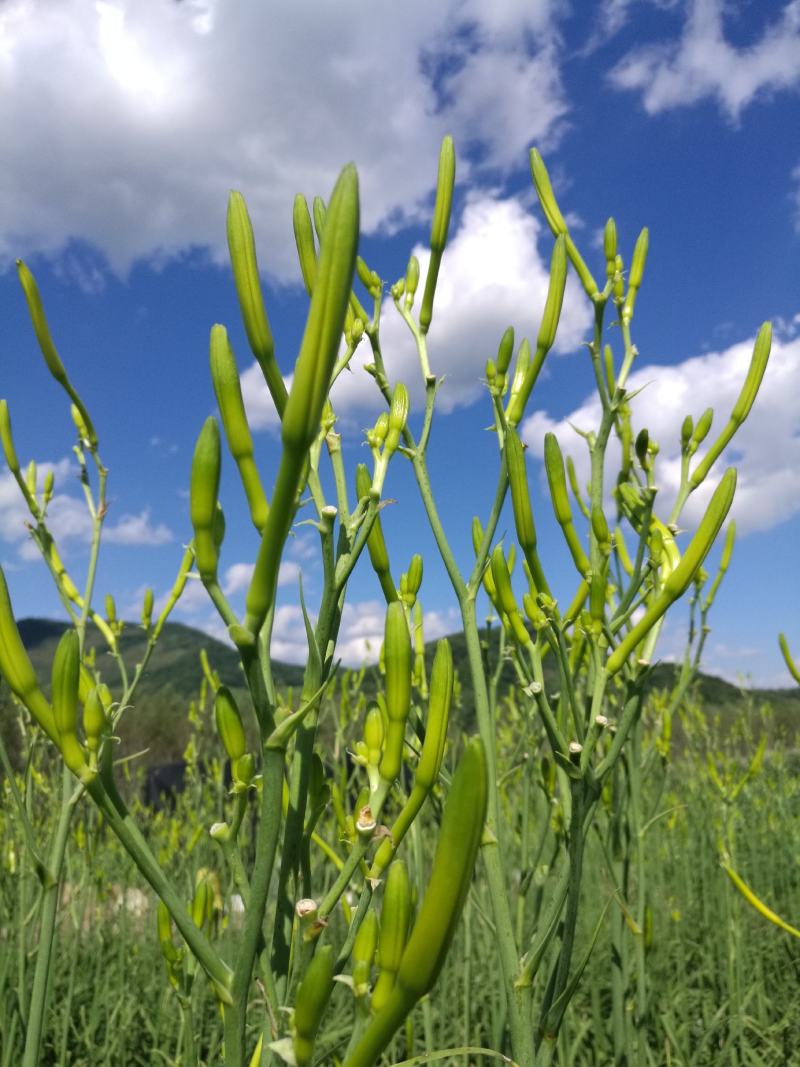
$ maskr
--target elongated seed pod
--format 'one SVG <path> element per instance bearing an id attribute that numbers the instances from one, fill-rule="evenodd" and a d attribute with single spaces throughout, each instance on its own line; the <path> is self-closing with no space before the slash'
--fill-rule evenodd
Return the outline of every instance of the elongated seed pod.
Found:
<path id="1" fill-rule="evenodd" d="M 382 527 L 380 514 L 376 515 L 367 540 L 367 547 L 371 563 L 381 584 L 381 588 L 388 603 L 398 599 L 398 593 L 391 577 L 389 559 Z M 356 469 L 356 488 L 359 499 L 369 498 L 372 484 L 367 467 L 363 464 L 359 464 Z"/>
<path id="2" fill-rule="evenodd" d="M 229 450 L 236 463 L 247 499 L 252 522 L 259 532 L 263 532 L 268 513 L 268 505 L 254 457 L 253 442 L 245 411 L 236 361 L 224 326 L 217 324 L 212 327 L 210 337 L 210 366 L 212 381 Z"/>
<path id="3" fill-rule="evenodd" d="M 216 726 L 228 758 L 233 762 L 239 760 L 244 754 L 246 750 L 246 739 L 239 709 L 230 690 L 225 686 L 221 685 L 216 692 L 214 704 Z"/>
<path id="4" fill-rule="evenodd" d="M 6 399 L 0 400 L 0 440 L 7 465 L 10 471 L 15 474 L 19 474 L 20 470 L 19 463 L 13 441 L 10 416 Z"/>
<path id="5" fill-rule="evenodd" d="M 252 353 L 259 364 L 279 415 L 283 416 L 287 398 L 286 389 L 275 358 L 274 342 L 268 320 L 261 290 L 253 231 L 245 200 L 240 192 L 232 191 L 229 195 L 227 217 L 227 237 L 230 257 L 241 314 Z"/>
<path id="6" fill-rule="evenodd" d="M 382 904 L 378 950 L 379 974 L 373 992 L 371 1004 L 373 1012 L 379 1012 L 384 1006 L 395 983 L 408 937 L 412 906 L 410 881 L 405 864 L 399 860 L 391 864 L 387 873 Z"/>
<path id="7" fill-rule="evenodd" d="M 416 770 L 414 785 L 429 791 L 437 781 L 443 757 L 453 692 L 454 676 L 453 658 L 450 644 L 447 639 L 442 639 L 437 642 L 431 674 L 430 683 L 428 713 L 425 726 L 425 736 Z"/>
<path id="8" fill-rule="evenodd" d="M 324 945 L 318 949 L 309 964 L 298 989 L 293 1020 L 293 1039 L 296 1067 L 308 1067 L 312 1063 L 315 1039 L 333 988 L 335 957 L 332 945 Z"/>
<path id="9" fill-rule="evenodd" d="M 427 333 L 431 321 L 434 298 L 442 256 L 446 243 L 450 220 L 455 176 L 455 154 L 452 136 L 444 136 L 440 150 L 436 195 L 430 240 L 431 254 L 419 318 L 420 329 L 423 334 Z"/>
<path id="10" fill-rule="evenodd" d="M 293 216 L 293 227 L 299 262 L 304 284 L 309 297 L 312 293 L 315 282 L 317 267 L 317 257 L 312 222 L 306 199 L 302 194 L 297 194 L 294 201 Z"/>
<path id="11" fill-rule="evenodd" d="M 417 1001 L 433 987 L 444 963 L 456 929 L 471 882 L 474 866 L 484 827 L 488 794 L 485 751 L 479 738 L 473 738 L 466 746 L 449 789 L 431 874 L 421 907 L 404 952 L 394 987 L 383 1009 L 375 1015 L 353 1052 L 346 1058 L 343 1067 L 373 1067 L 395 1032 L 412 1010 Z"/>
<path id="12" fill-rule="evenodd" d="M 702 565 L 724 522 L 732 503 L 736 486 L 736 470 L 730 467 L 723 476 L 694 535 L 677 565 L 667 577 L 661 591 L 648 608 L 637 624 L 633 626 L 607 660 L 606 669 L 609 675 L 616 673 L 622 666 L 632 651 L 666 612 L 670 605 L 684 593 Z"/>
<path id="13" fill-rule="evenodd" d="M 398 600 L 388 604 L 385 622 L 384 647 L 386 708 L 388 721 L 383 756 L 380 766 L 380 775 L 386 781 L 394 781 L 399 775 L 401 768 L 406 721 L 410 710 L 412 654 L 410 636 L 403 606 Z"/>
<path id="14" fill-rule="evenodd" d="M 691 474 L 689 481 L 692 490 L 700 485 L 705 478 L 713 464 L 749 414 L 761 384 L 769 359 L 772 337 L 772 327 L 770 322 L 765 322 L 759 329 L 745 381 L 734 405 L 728 422 L 695 470 Z"/>
<path id="15" fill-rule="evenodd" d="M 214 527 L 220 477 L 221 451 L 218 424 L 210 415 L 204 423 L 197 440 L 193 456 L 190 479 L 190 518 L 194 533 L 194 548 L 198 572 L 204 581 L 216 579 L 218 559 L 218 551 L 214 535 Z"/>

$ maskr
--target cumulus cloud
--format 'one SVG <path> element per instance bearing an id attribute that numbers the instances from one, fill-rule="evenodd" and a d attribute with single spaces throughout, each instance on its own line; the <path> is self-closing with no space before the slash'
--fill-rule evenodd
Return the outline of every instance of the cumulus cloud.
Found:
<path id="1" fill-rule="evenodd" d="M 7 470 L 0 478 L 0 540 L 18 544 L 20 557 L 29 560 L 39 559 L 40 552 L 28 534 L 28 525 L 32 519 L 13 476 Z M 84 499 L 56 492 L 48 506 L 47 525 L 57 544 L 68 549 L 71 543 L 89 544 L 92 536 L 92 522 Z M 152 522 L 149 509 L 144 509 L 138 514 L 125 514 L 114 520 L 113 515 L 105 520 L 103 528 L 103 543 L 131 546 L 157 546 L 174 540 L 173 532 L 164 524 Z M 37 495 L 41 497 L 45 475 L 53 471 L 56 486 L 63 480 L 76 477 L 76 467 L 67 457 L 55 462 L 44 461 L 37 463 Z"/>
<path id="2" fill-rule="evenodd" d="M 364 230 L 390 229 L 429 211 L 439 142 L 450 131 L 480 166 L 523 165 L 530 140 L 552 138 L 566 110 L 555 44 L 559 6 L 552 0 L 506 0 L 488 5 L 472 0 L 408 0 L 401 13 L 391 5 L 373 5 L 367 18 L 357 0 L 260 3 L 256 0 L 189 0 L 143 4 L 128 0 L 63 0 L 58 4 L 5 0 L 0 9 L 0 125 L 16 132 L 4 149 L 4 178 L 0 192 L 0 256 L 66 253 L 62 272 L 90 291 L 99 286 L 98 263 L 76 250 L 75 240 L 96 248 L 112 270 L 123 275 L 142 257 L 159 261 L 201 249 L 215 259 L 224 258 L 224 204 L 231 186 L 245 191 L 262 251 L 262 266 L 280 280 L 298 280 L 291 231 L 291 201 L 296 192 L 327 195 L 343 162 L 354 158 L 360 170 Z M 470 171 L 462 152 L 459 176 Z"/>
<path id="3" fill-rule="evenodd" d="M 240 562 L 227 567 L 223 579 L 222 588 L 227 597 L 248 589 L 254 569 L 254 563 Z M 301 572 L 300 566 L 296 561 L 285 560 L 280 563 L 278 578 L 278 585 L 282 586 L 296 583 Z"/>
<path id="4" fill-rule="evenodd" d="M 547 295 L 552 238 L 534 214 L 517 199 L 481 194 L 469 197 L 444 256 L 437 287 L 433 322 L 428 337 L 431 368 L 446 380 L 438 395 L 439 410 L 446 412 L 475 400 L 480 395 L 486 360 L 494 356 L 504 329 L 513 324 L 519 342 L 524 335 L 534 341 Z M 414 341 L 389 297 L 384 302 L 381 332 L 381 345 L 390 381 L 402 380 L 408 385 L 413 401 L 421 401 L 424 391 Z M 373 379 L 362 368 L 372 357 L 367 340 L 361 342 L 353 361 L 353 373 L 341 374 L 331 395 L 338 414 L 377 409 L 383 405 Z M 570 272 L 555 352 L 572 352 L 584 338 L 591 321 L 591 309 L 574 276 Z M 276 425 L 276 413 L 259 368 L 255 364 L 242 375 L 242 386 L 251 425 L 257 429 Z M 419 245 L 413 250 L 420 260 L 422 280 L 426 276 L 430 252 Z"/>
<path id="5" fill-rule="evenodd" d="M 762 387 L 750 415 L 705 482 L 690 499 L 682 517 L 682 526 L 694 527 L 725 466 L 732 464 L 738 468 L 738 486 L 731 514 L 741 532 L 766 531 L 800 512 L 800 411 L 796 402 L 800 392 L 800 337 L 792 327 L 787 332 L 775 338 Z M 645 426 L 660 446 L 657 464 L 660 515 L 667 514 L 676 496 L 680 474 L 679 431 L 684 416 L 689 413 L 696 419 L 710 405 L 716 414 L 708 445 L 723 427 L 744 382 L 753 349 L 753 337 L 718 352 L 710 352 L 671 366 L 643 366 L 629 378 L 630 391 L 642 390 L 632 403 L 636 431 Z M 593 396 L 561 421 L 539 411 L 524 422 L 522 433 L 533 454 L 542 457 L 545 432 L 555 431 L 563 450 L 573 456 L 581 485 L 587 483 L 589 472 L 587 448 L 571 427 L 586 431 L 596 429 L 600 421 L 600 404 Z M 609 472 L 619 456 L 619 449 L 609 449 Z"/>
<path id="6" fill-rule="evenodd" d="M 714 99 L 729 119 L 736 122 L 744 109 L 756 98 L 777 91 L 796 88 L 800 82 L 800 0 L 792 0 L 784 6 L 779 16 L 767 26 L 759 39 L 743 47 L 736 47 L 726 39 L 724 21 L 726 4 L 721 0 L 691 0 L 683 30 L 678 41 L 638 47 L 629 52 L 611 71 L 610 79 L 617 88 L 641 92 L 645 109 L 652 114 L 672 108 L 694 104 L 708 98 Z M 611 8 L 625 10 L 626 4 L 617 2 Z"/>

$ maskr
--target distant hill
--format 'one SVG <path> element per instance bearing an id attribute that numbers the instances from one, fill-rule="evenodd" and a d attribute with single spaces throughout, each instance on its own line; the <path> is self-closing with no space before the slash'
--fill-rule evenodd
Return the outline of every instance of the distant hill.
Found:
<path id="1" fill-rule="evenodd" d="M 211 664 L 226 684 L 246 699 L 238 656 L 233 648 L 193 628 L 175 622 L 166 624 L 137 692 L 134 706 L 124 715 L 119 755 L 130 755 L 147 748 L 148 752 L 139 759 L 144 764 L 164 762 L 181 757 L 189 735 L 188 713 L 191 702 L 197 700 L 201 681 L 200 652 L 205 648 Z M 800 729 L 800 689 L 753 689 L 746 692 L 721 679 L 701 673 L 695 687 L 705 715 L 718 716 L 723 723 L 732 722 L 747 707 L 768 703 L 773 710 L 772 734 L 794 741 Z M 66 623 L 34 618 L 20 621 L 20 633 L 45 691 L 49 690 L 50 670 L 55 649 Z M 465 640 L 462 632 L 450 635 L 455 667 L 461 683 L 461 713 L 464 729 L 474 730 L 473 703 Z M 144 655 L 146 639 L 140 627 L 132 623 L 124 628 L 119 649 L 130 672 Z M 92 630 L 89 647 L 96 647 L 100 671 L 113 689 L 117 688 L 117 669 L 96 632 Z M 275 682 L 281 690 L 302 685 L 303 667 L 273 662 Z M 649 685 L 651 689 L 671 689 L 676 679 L 678 667 L 665 663 L 655 666 Z M 380 681 L 377 670 L 367 670 L 361 689 L 368 698 L 374 696 Z M 496 628 L 487 643 L 485 630 L 482 636 L 490 670 L 496 666 Z M 0 714 L 0 729 L 12 749 L 16 747 L 9 715 Z M 549 656 L 544 662 L 547 688 L 559 687 L 554 665 Z M 516 680 L 510 664 L 505 664 L 501 673 L 500 692 Z M 429 673 L 436 643 L 430 642 L 425 651 Z M 9 700 L 6 690 L 0 697 L 0 708 Z"/>

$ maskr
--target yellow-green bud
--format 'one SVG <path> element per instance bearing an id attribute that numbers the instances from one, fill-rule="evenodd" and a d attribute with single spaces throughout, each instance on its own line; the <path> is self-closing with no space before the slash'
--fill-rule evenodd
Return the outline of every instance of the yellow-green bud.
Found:
<path id="1" fill-rule="evenodd" d="M 218 555 L 213 532 L 220 477 L 221 453 L 219 432 L 216 420 L 210 415 L 204 423 L 197 440 L 192 462 L 190 481 L 190 517 L 194 532 L 195 557 L 199 574 L 205 580 L 214 580 L 217 572 Z"/>
<path id="2" fill-rule="evenodd" d="M 6 399 L 0 400 L 0 442 L 2 446 L 5 459 L 11 473 L 18 473 L 20 469 L 13 441 L 10 416 Z"/>
<path id="3" fill-rule="evenodd" d="M 452 138 L 448 135 L 443 139 L 440 151 L 436 195 L 430 240 L 431 254 L 419 318 L 420 329 L 423 334 L 427 333 L 431 322 L 434 297 L 442 255 L 445 248 L 450 221 L 455 174 L 455 152 Z"/>
<path id="4" fill-rule="evenodd" d="M 314 1044 L 319 1027 L 333 987 L 335 959 L 333 947 L 329 944 L 318 948 L 309 964 L 298 989 L 293 1019 L 293 1044 L 296 1067 L 309 1067 L 313 1060 Z"/>
<path id="5" fill-rule="evenodd" d="M 217 729 L 228 757 L 232 761 L 239 760 L 246 752 L 246 739 L 240 713 L 232 694 L 226 686 L 220 686 L 215 695 L 215 717 Z"/>
<path id="6" fill-rule="evenodd" d="M 416 256 L 412 255 L 409 259 L 405 277 L 405 308 L 410 309 L 413 305 L 414 297 L 418 287 L 420 274 L 420 269 L 419 262 Z"/>
<path id="7" fill-rule="evenodd" d="M 303 281 L 308 295 L 312 295 L 317 269 L 317 257 L 311 218 L 306 200 L 301 194 L 297 194 L 294 201 L 293 218 L 293 226 L 295 239 Z"/>
<path id="8" fill-rule="evenodd" d="M 229 196 L 227 218 L 227 238 L 235 285 L 243 322 L 251 350 L 262 371 L 279 415 L 283 415 L 286 402 L 286 389 L 275 358 L 274 343 L 262 295 L 252 227 L 244 198 L 240 192 L 232 191 Z"/>
<path id="9" fill-rule="evenodd" d="M 383 757 L 380 766 L 381 777 L 386 781 L 394 781 L 399 775 L 401 766 L 406 722 L 410 708 L 411 692 L 411 661 L 412 657 L 410 636 L 403 606 L 398 600 L 388 604 L 386 615 L 384 643 L 385 679 L 385 692 L 388 721 Z"/>
<path id="10" fill-rule="evenodd" d="M 374 988 L 371 1005 L 373 1012 L 379 1012 L 385 1004 L 394 985 L 407 940 L 411 914 L 411 888 L 407 870 L 403 861 L 395 861 L 390 866 L 387 874 L 382 905 L 378 949 L 379 975 Z"/>

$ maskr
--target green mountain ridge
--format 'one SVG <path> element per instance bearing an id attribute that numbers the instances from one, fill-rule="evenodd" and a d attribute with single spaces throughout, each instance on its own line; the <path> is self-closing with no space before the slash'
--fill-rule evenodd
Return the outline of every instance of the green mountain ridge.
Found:
<path id="1" fill-rule="evenodd" d="M 200 652 L 205 649 L 211 665 L 225 684 L 246 698 L 237 650 L 199 630 L 180 623 L 166 623 L 137 691 L 134 706 L 127 710 L 122 721 L 119 755 L 128 755 L 148 749 L 141 761 L 146 765 L 180 758 L 189 736 L 188 712 L 191 702 L 197 700 L 201 681 Z M 748 707 L 767 703 L 772 707 L 776 737 L 794 738 L 800 725 L 800 689 L 742 689 L 716 676 L 700 673 L 694 688 L 705 714 L 731 722 Z M 43 618 L 26 618 L 19 622 L 19 631 L 44 690 L 48 692 L 51 666 L 57 643 L 67 623 Z M 461 725 L 467 730 L 473 730 L 472 695 L 465 640 L 462 632 L 449 635 L 456 670 L 461 682 Z M 120 652 L 130 673 L 140 661 L 146 649 L 146 634 L 136 623 L 126 624 L 119 642 Z M 114 692 L 118 687 L 118 671 L 100 635 L 93 629 L 88 637 L 89 647 L 96 650 L 98 668 Z M 302 685 L 303 667 L 274 661 L 273 668 L 276 685 L 281 691 Z M 655 665 L 648 686 L 651 690 L 673 688 L 679 668 L 676 664 L 662 663 Z M 481 634 L 488 667 L 493 670 L 497 662 L 497 628 Z M 365 672 L 360 686 L 365 696 L 374 697 L 381 680 L 374 666 Z M 516 682 L 511 663 L 503 665 L 499 693 Z M 559 687 L 553 663 L 545 659 L 545 679 L 549 689 Z M 426 659 L 429 671 L 436 646 L 433 641 L 426 644 Z M 12 717 L 0 712 L 0 724 L 6 737 Z M 0 698 L 0 710 L 8 701 L 7 689 Z"/>

